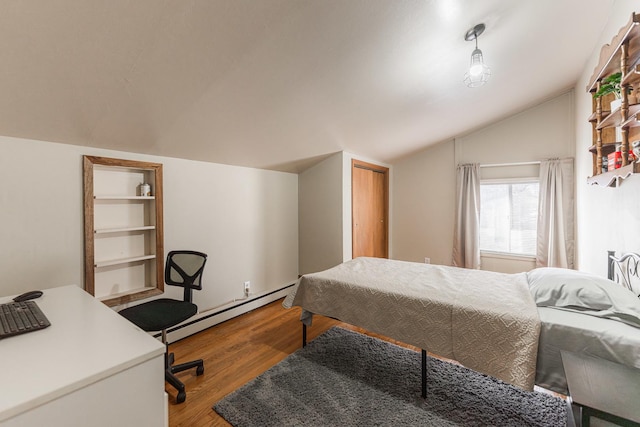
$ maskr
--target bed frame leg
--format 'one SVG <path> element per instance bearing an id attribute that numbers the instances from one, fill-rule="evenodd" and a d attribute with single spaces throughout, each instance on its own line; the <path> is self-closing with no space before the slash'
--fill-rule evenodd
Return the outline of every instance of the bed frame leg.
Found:
<path id="1" fill-rule="evenodd" d="M 307 328 L 306 324 L 303 323 L 302 326 L 302 347 L 306 347 L 307 341 Z"/>
<path id="2" fill-rule="evenodd" d="M 422 366 L 421 370 L 422 386 L 422 398 L 426 399 L 427 395 L 427 351 L 423 349 L 422 348 L 421 354 L 422 352 Z"/>

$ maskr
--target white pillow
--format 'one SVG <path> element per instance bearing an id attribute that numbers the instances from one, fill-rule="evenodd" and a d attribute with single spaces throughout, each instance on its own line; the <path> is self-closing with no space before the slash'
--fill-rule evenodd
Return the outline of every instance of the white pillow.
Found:
<path id="1" fill-rule="evenodd" d="M 640 299 L 632 292 L 623 286 L 605 278 L 588 273 L 568 269 L 544 267 L 532 270 L 527 273 L 530 291 L 538 307 L 553 307 L 576 310 L 601 317 L 610 318 L 640 327 Z"/>

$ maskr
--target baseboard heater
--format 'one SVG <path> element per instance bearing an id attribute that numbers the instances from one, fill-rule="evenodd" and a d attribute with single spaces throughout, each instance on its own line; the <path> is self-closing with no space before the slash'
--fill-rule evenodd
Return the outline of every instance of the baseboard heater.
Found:
<path id="1" fill-rule="evenodd" d="M 293 287 L 297 283 L 291 283 L 291 284 L 269 292 L 265 294 L 259 296 L 252 299 L 248 299 L 232 306 L 227 307 L 223 309 L 218 310 L 199 318 L 189 322 L 184 323 L 172 328 L 167 330 L 167 333 L 173 332 L 183 328 L 203 321 L 224 313 L 231 310 L 236 309 L 250 303 L 253 303 L 289 288 Z M 161 336 L 161 333 L 158 333 L 152 336 L 156 337 L 156 338 Z"/>

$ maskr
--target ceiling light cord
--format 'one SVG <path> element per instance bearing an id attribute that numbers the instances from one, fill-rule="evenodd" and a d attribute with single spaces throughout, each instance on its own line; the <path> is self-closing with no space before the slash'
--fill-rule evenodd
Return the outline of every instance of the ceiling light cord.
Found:
<path id="1" fill-rule="evenodd" d="M 478 37 L 485 31 L 485 25 L 481 23 L 475 26 L 466 32 L 465 37 L 465 41 L 475 41 L 475 48 L 471 55 L 470 65 L 469 69 L 464 76 L 464 83 L 471 88 L 482 86 L 486 83 L 491 75 L 491 70 L 484 62 L 483 53 L 478 47 Z"/>

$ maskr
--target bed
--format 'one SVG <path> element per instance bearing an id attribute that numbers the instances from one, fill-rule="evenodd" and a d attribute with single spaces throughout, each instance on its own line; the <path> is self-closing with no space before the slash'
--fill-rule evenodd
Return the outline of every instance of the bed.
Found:
<path id="1" fill-rule="evenodd" d="M 551 390 L 566 394 L 566 382 L 560 356 L 562 350 L 583 352 L 640 368 L 640 301 L 632 282 L 638 275 L 638 255 L 631 254 L 617 260 L 610 258 L 610 276 L 625 284 L 627 288 L 596 276 L 565 269 L 536 269 L 527 273 L 507 274 L 373 258 L 358 258 L 321 272 L 303 276 L 282 304 L 286 307 L 301 306 L 304 332 L 315 314 L 332 317 L 423 349 L 423 397 L 426 392 L 426 350 L 525 389 L 531 389 L 534 383 Z"/>
<path id="2" fill-rule="evenodd" d="M 566 300 L 554 302 L 557 306 L 546 306 L 544 296 L 540 296 L 538 311 L 541 323 L 536 373 L 536 385 L 567 395 L 567 385 L 560 353 L 562 350 L 587 354 L 625 365 L 640 368 L 640 322 L 638 318 L 640 307 L 640 255 L 633 253 L 625 254 L 618 258 L 609 250 L 607 259 L 608 265 L 608 280 L 597 276 L 571 271 L 564 271 L 549 284 L 556 288 L 563 284 L 571 286 L 571 279 L 578 283 L 575 289 L 586 289 L 578 284 L 590 283 L 589 289 L 597 291 L 592 295 L 582 295 L 583 302 Z M 601 294 L 598 289 L 611 290 L 610 295 Z M 598 304 L 591 300 L 598 296 Z M 558 290 L 558 296 L 562 296 Z"/>

